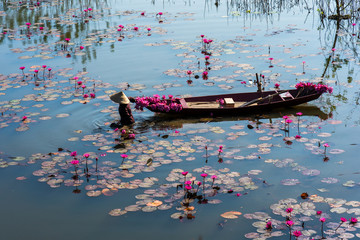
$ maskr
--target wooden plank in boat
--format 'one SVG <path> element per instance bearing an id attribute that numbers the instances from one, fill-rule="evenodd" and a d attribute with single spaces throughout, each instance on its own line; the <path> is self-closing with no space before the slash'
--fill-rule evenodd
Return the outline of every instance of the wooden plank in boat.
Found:
<path id="1" fill-rule="evenodd" d="M 220 104 L 219 103 L 214 101 L 215 102 L 187 102 L 188 107 L 191 108 L 219 108 L 220 106 Z"/>
<path id="2" fill-rule="evenodd" d="M 208 108 L 221 108 L 220 104 L 217 102 L 186 102 L 188 108 L 192 108 L 194 109 L 199 108 L 197 109 Z M 247 102 L 234 102 L 234 106 L 230 108 L 239 107 L 242 105 L 246 103 Z M 257 103 L 253 103 L 255 104 L 251 104 L 250 106 L 257 105 Z"/>

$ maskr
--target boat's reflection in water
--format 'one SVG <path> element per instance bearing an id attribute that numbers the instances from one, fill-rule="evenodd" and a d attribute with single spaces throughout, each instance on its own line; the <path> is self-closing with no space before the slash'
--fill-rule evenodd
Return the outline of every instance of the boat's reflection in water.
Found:
<path id="1" fill-rule="evenodd" d="M 301 116 L 312 116 L 317 117 L 321 120 L 325 120 L 332 117 L 332 113 L 327 114 L 322 111 L 319 107 L 313 105 L 305 104 L 296 106 L 282 109 L 277 109 L 270 112 L 259 113 L 251 115 L 251 114 L 246 115 L 242 116 L 229 116 L 209 118 L 204 118 L 188 116 L 188 117 L 172 115 L 162 114 L 154 114 L 154 116 L 138 121 L 136 127 L 137 131 L 141 132 L 145 132 L 150 129 L 157 130 L 169 130 L 182 128 L 184 124 L 188 124 L 205 123 L 212 122 L 235 121 L 241 121 L 245 120 L 252 121 L 259 123 L 267 119 L 270 123 L 274 119 L 281 118 L 286 115 L 296 115 L 296 113 L 300 112 L 304 115 Z"/>

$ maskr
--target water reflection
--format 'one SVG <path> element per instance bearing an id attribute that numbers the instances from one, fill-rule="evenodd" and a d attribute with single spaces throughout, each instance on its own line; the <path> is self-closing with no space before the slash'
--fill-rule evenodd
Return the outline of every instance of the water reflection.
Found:
<path id="1" fill-rule="evenodd" d="M 302 112 L 304 116 L 314 116 L 319 117 L 322 121 L 332 117 L 332 113 L 326 113 L 316 106 L 307 104 L 303 104 L 295 107 L 280 109 L 278 111 L 266 112 L 268 113 L 250 115 L 233 117 L 226 116 L 226 117 L 209 118 L 187 117 L 171 116 L 164 114 L 156 114 L 149 118 L 137 123 L 136 130 L 140 132 L 146 132 L 150 129 L 157 130 L 173 130 L 183 128 L 185 124 L 207 123 L 233 121 L 251 121 L 258 125 L 265 120 L 271 123 L 273 119 L 277 119 L 281 118 L 286 115 L 293 115 L 297 112 Z"/>
<path id="2" fill-rule="evenodd" d="M 43 1 L 35 2 L 30 1 L 18 2 L 9 2 L 4 0 L 0 2 L 6 12 L 0 19 L 1 34 L 0 35 L 0 44 L 7 43 L 9 48 L 13 48 L 19 41 L 23 46 L 36 45 L 29 47 L 34 49 L 53 52 L 57 55 L 64 55 L 71 57 L 80 43 L 100 31 L 106 33 L 103 29 L 97 22 L 101 19 L 108 28 L 113 25 L 112 18 L 104 19 L 111 14 L 111 3 L 107 1 L 67 1 L 63 3 L 57 2 L 47 2 Z M 70 37 L 72 46 L 64 53 L 59 53 L 57 48 L 64 43 L 54 44 L 58 41 L 65 41 L 63 40 Z M 96 59 L 96 52 L 95 48 L 91 51 L 85 48 L 86 54 L 82 55 L 82 62 L 84 63 L 89 60 Z M 102 45 L 100 37 L 98 45 Z M 28 26 L 24 25 L 27 23 L 31 24 Z"/>

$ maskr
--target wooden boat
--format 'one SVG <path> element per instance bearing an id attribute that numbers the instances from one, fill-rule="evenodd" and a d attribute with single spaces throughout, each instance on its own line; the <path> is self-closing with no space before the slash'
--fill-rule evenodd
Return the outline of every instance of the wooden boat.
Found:
<path id="1" fill-rule="evenodd" d="M 155 104 L 150 104 L 146 106 L 150 111 L 183 116 L 201 116 L 205 117 L 210 116 L 239 115 L 260 112 L 268 112 L 273 109 L 293 106 L 305 103 L 316 99 L 321 96 L 322 92 L 314 91 L 308 91 L 301 88 L 299 89 L 294 89 L 278 91 L 251 92 L 247 93 L 239 93 L 215 95 L 193 97 L 189 97 L 178 99 L 171 99 L 161 100 L 167 104 L 176 104 L 180 107 L 175 110 L 171 108 L 166 110 L 152 106 Z"/>

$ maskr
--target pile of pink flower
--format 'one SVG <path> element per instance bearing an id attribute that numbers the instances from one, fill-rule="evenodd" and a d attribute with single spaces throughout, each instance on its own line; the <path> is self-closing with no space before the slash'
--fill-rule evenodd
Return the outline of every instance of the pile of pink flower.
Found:
<path id="1" fill-rule="evenodd" d="M 162 98 L 158 95 L 156 94 L 152 96 L 154 97 L 137 97 L 135 100 L 136 105 L 135 108 L 139 110 L 143 110 L 144 107 L 150 107 L 152 111 L 159 112 L 179 112 L 182 110 L 182 106 L 179 102 L 179 98 L 175 98 L 171 95 L 168 95 L 168 100 L 164 94 Z"/>
<path id="2" fill-rule="evenodd" d="M 308 82 L 301 82 L 295 85 L 296 89 L 302 89 L 300 88 L 306 89 L 311 91 L 315 91 L 320 93 L 324 93 L 326 92 L 331 93 L 333 92 L 333 88 L 323 84 L 317 83 L 319 84 L 316 84 Z"/>

